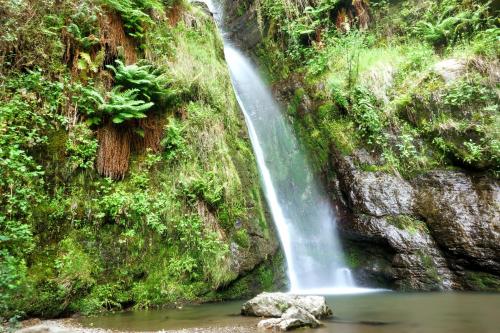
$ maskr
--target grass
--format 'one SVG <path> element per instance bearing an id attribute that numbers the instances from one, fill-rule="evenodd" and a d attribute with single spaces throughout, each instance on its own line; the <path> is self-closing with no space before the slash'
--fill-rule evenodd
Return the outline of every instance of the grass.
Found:
<path id="1" fill-rule="evenodd" d="M 420 233 L 429 234 L 429 231 L 425 223 L 413 217 L 405 215 L 399 215 L 397 216 L 391 216 L 387 218 L 388 223 L 396 227 L 401 230 L 407 231 L 412 235 L 416 235 Z"/>

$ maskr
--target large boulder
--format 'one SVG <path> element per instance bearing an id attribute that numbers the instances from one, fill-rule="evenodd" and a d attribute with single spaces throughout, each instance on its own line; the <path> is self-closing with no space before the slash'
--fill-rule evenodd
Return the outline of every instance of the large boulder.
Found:
<path id="1" fill-rule="evenodd" d="M 446 260 L 431 235 L 425 223 L 407 215 L 396 215 L 379 218 L 366 215 L 361 215 L 353 218 L 349 225 L 350 231 L 367 237 L 369 241 L 384 244 L 393 254 L 391 259 L 392 273 L 395 280 L 394 286 L 399 289 L 408 290 L 449 290 L 457 287 L 453 274 L 448 267 Z"/>
<path id="2" fill-rule="evenodd" d="M 241 311 L 243 315 L 262 317 L 272 317 L 276 318 L 281 317 L 292 307 L 303 309 L 318 319 L 327 318 L 332 316 L 332 311 L 328 306 L 324 297 L 320 296 L 306 296 L 283 293 L 268 293 L 264 292 L 243 304 Z"/>
<path id="3" fill-rule="evenodd" d="M 321 324 L 315 317 L 304 309 L 293 306 L 287 309 L 284 314 L 279 318 L 274 318 L 263 320 L 259 322 L 258 327 L 261 328 L 277 330 L 285 331 L 301 327 L 308 327 L 315 328 L 320 326 Z"/>

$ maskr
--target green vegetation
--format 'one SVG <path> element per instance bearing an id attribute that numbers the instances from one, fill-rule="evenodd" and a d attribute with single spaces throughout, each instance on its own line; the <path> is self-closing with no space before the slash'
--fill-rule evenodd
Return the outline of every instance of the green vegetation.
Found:
<path id="1" fill-rule="evenodd" d="M 467 271 L 464 277 L 467 283 L 473 290 L 480 291 L 491 291 L 496 292 L 500 287 L 500 283 L 494 275 L 482 272 Z"/>
<path id="2" fill-rule="evenodd" d="M 407 231 L 411 234 L 425 233 L 428 234 L 429 232 L 427 225 L 423 222 L 416 219 L 410 216 L 404 215 L 397 216 L 391 216 L 387 217 L 387 222 L 393 225 L 399 229 Z"/>
<path id="3" fill-rule="evenodd" d="M 270 239 L 255 164 L 243 120 L 232 92 L 231 82 L 223 59 L 220 39 L 212 19 L 201 10 L 184 2 L 63 0 L 59 1 L 11 1 L 2 12 L 0 46 L 0 263 L 0 320 L 18 316 L 54 317 L 77 312 L 87 314 L 130 307 L 147 308 L 185 302 L 214 300 L 226 297 L 223 291 L 244 273 L 235 269 L 235 259 L 229 249 L 234 241 L 242 256 L 256 256 L 256 240 L 246 231 L 253 230 Z M 108 168 L 119 168 L 119 177 L 102 177 Z M 187 16 L 177 22 L 170 17 L 172 6 L 177 6 L 175 14 Z M 246 290 L 233 288 L 230 297 L 241 297 Z M 263 272 L 264 287 L 269 288 L 269 274 Z M 121 20 L 114 18 L 113 11 L 121 15 Z"/>
<path id="4" fill-rule="evenodd" d="M 128 35 L 138 39 L 143 38 L 148 27 L 152 26 L 155 23 L 148 13 L 153 10 L 161 11 L 164 7 L 162 1 L 156 0 L 102 0 L 102 3 L 119 14 L 123 20 L 123 24 Z"/>
<path id="5" fill-rule="evenodd" d="M 93 125 L 99 124 L 106 115 L 110 117 L 113 123 L 120 124 L 127 120 L 146 118 L 145 112 L 155 104 L 151 102 L 147 103 L 145 101 L 138 99 L 139 90 L 136 89 L 121 91 L 121 87 L 115 87 L 103 97 L 99 93 L 94 90 L 87 90 L 88 98 L 93 102 L 93 105 L 83 107 L 88 110 L 87 115 L 89 118 L 89 123 Z"/>
<path id="6" fill-rule="evenodd" d="M 436 266 L 432 259 L 432 257 L 428 254 L 423 253 L 419 250 L 418 254 L 425 269 L 425 273 L 431 284 L 441 281 L 441 278 L 438 271 Z"/>
<path id="7" fill-rule="evenodd" d="M 396 172 L 407 177 L 436 168 L 458 167 L 476 171 L 487 171 L 498 177 L 499 169 L 499 109 L 498 80 L 494 73 L 498 65 L 500 27 L 497 16 L 490 7 L 491 2 L 446 0 L 442 1 L 401 2 L 377 1 L 352 1 L 353 7 L 346 1 L 315 0 L 307 1 L 271 1 L 263 0 L 260 10 L 261 23 L 268 28 L 257 53 L 275 83 L 290 80 L 299 82 L 300 91 L 294 92 L 296 97 L 291 103 L 290 111 L 299 134 L 307 145 L 319 169 L 328 170 L 330 147 L 335 146 L 344 154 L 351 154 L 360 147 L 365 147 L 380 164 L 364 167 L 373 171 Z M 297 113 L 303 100 L 307 100 L 314 109 Z"/>

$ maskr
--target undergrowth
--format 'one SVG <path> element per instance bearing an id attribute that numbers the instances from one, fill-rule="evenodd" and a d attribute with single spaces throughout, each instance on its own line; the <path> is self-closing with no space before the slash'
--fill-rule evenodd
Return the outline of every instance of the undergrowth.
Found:
<path id="1" fill-rule="evenodd" d="M 336 1 L 263 1 L 260 13 L 263 22 L 268 28 L 257 53 L 269 72 L 272 80 L 279 86 L 281 81 L 293 80 L 300 82 L 303 88 L 291 93 L 298 97 L 290 103 L 295 126 L 312 153 L 319 169 L 327 171 L 330 159 L 324 148 L 332 145 L 346 155 L 364 147 L 378 163 L 369 168 L 373 171 L 395 172 L 407 177 L 437 168 L 460 168 L 484 172 L 499 176 L 498 123 L 499 116 L 498 77 L 494 73 L 498 69 L 499 21 L 490 2 L 448 0 L 437 2 L 433 1 L 409 2 L 370 1 L 370 21 L 368 30 L 363 23 L 364 17 L 358 16 L 358 21 L 346 19 L 339 26 L 338 21 L 350 9 L 345 3 Z M 459 68 L 458 73 L 451 81 L 439 72 L 440 61 L 449 60 Z M 314 101 L 312 111 L 298 113 L 294 112 L 303 100 Z M 445 72 L 453 70 L 445 67 Z"/>

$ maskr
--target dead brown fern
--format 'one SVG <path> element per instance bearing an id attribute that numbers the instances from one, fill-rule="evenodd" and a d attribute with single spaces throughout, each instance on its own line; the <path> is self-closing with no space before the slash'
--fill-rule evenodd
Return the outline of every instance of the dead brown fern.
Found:
<path id="1" fill-rule="evenodd" d="M 123 179 L 129 167 L 129 161 L 131 149 L 131 139 L 130 141 L 131 132 L 127 127 L 119 126 L 109 122 L 97 131 L 97 136 L 99 143 L 98 155 L 96 164 L 98 173 L 103 176 L 112 178 L 113 179 Z"/>
<path id="2" fill-rule="evenodd" d="M 149 149 L 154 153 L 160 152 L 162 148 L 161 145 L 161 140 L 163 136 L 164 132 L 164 127 L 166 123 L 166 119 L 164 116 L 151 114 L 147 118 L 139 119 L 134 127 L 142 130 L 143 134 L 142 136 L 136 133 L 132 133 L 132 146 L 131 148 L 133 152 L 142 153 Z"/>
<path id="3" fill-rule="evenodd" d="M 132 64 L 137 62 L 137 55 L 136 51 L 137 45 L 131 37 L 127 35 L 124 29 L 123 22 L 119 14 L 115 12 L 108 12 L 107 14 L 100 17 L 99 22 L 101 32 L 100 41 L 101 46 L 105 48 L 106 54 L 104 64 L 114 64 L 115 60 L 121 55 L 124 59 L 126 64 Z"/>
<path id="4" fill-rule="evenodd" d="M 354 8 L 354 16 L 357 18 L 359 27 L 360 30 L 364 30 L 368 29 L 368 26 L 370 22 L 369 7 L 368 1 L 366 0 L 353 0 L 352 4 Z"/>

